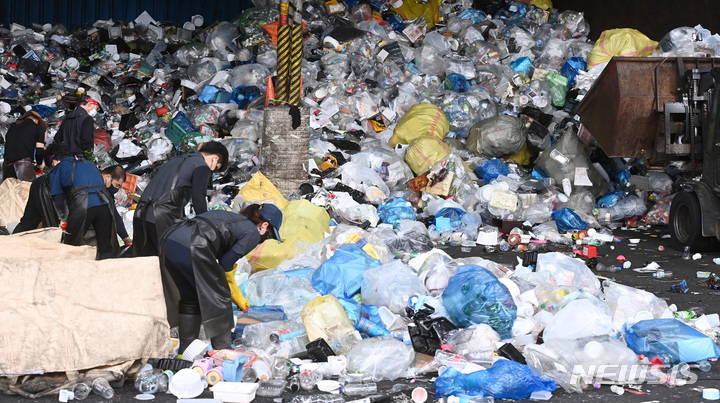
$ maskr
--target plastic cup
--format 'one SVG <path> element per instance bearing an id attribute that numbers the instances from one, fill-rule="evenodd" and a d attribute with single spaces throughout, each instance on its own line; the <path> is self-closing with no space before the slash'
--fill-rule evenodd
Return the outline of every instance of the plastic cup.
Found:
<path id="1" fill-rule="evenodd" d="M 193 15 L 191 19 L 192 22 L 195 27 L 201 27 L 204 23 L 204 17 L 201 15 Z"/>
<path id="2" fill-rule="evenodd" d="M 416 387 L 412 392 L 411 396 L 412 398 L 415 403 L 423 403 L 427 400 L 428 396 L 427 390 L 421 387 Z"/>
<path id="3" fill-rule="evenodd" d="M 84 87 L 78 87 L 76 93 L 78 96 L 82 96 L 86 91 Z"/>
<path id="4" fill-rule="evenodd" d="M 74 386 L 72 391 L 74 395 L 74 399 L 77 400 L 82 400 L 86 399 L 89 395 L 91 391 L 91 387 L 84 383 L 79 383 Z"/>
<path id="5" fill-rule="evenodd" d="M 106 399 L 111 399 L 114 395 L 114 389 L 110 386 L 108 381 L 104 378 L 96 378 L 93 382 L 92 387 L 92 391 Z"/>

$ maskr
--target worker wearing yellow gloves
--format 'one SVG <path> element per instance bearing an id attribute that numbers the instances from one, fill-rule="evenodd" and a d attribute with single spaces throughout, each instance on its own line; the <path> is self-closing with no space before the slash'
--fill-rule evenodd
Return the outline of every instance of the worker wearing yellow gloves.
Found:
<path id="1" fill-rule="evenodd" d="M 201 323 L 214 349 L 231 348 L 232 332 L 235 326 L 231 301 L 243 310 L 247 310 L 250 304 L 238 287 L 235 278 L 235 262 L 253 249 L 267 238 L 280 239 L 278 231 L 282 222 L 282 212 L 273 204 L 251 204 L 239 214 L 226 211 L 209 211 L 175 224 L 164 233 L 159 243 L 162 270 L 171 277 L 180 298 L 165 294 L 170 326 L 178 325 L 181 353 L 198 336 Z M 173 323 L 172 317 L 177 317 L 177 323 Z"/>

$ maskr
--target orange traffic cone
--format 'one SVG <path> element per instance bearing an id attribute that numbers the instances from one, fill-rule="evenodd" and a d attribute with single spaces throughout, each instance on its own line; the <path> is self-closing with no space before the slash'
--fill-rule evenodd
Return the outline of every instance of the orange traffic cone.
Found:
<path id="1" fill-rule="evenodd" d="M 265 106 L 267 106 L 271 105 L 275 106 L 275 91 L 273 83 L 272 76 L 268 76 L 267 88 L 266 95 Z"/>

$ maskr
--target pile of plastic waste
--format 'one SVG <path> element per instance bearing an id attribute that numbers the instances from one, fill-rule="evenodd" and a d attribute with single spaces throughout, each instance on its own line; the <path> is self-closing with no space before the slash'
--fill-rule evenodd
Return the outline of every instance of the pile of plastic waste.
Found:
<path id="1" fill-rule="evenodd" d="M 548 0 L 494 2 L 487 10 L 472 9 L 466 2 L 371 2 L 309 0 L 302 3 L 304 23 L 302 102 L 310 110 L 309 180 L 296 193 L 272 196 L 286 218 L 282 244 L 271 241 L 239 263 L 239 285 L 253 307 L 238 316 L 235 350 L 209 351 L 206 344 L 182 353 L 185 364 L 164 370 L 146 368 L 135 377 L 142 393 L 168 390 L 180 398 L 198 396 L 209 383 L 260 381 L 256 391 L 226 391 L 275 397 L 287 390 L 341 391 L 348 395 L 372 395 L 379 381 L 437 376 L 434 382 L 435 398 L 486 396 L 499 399 L 546 398 L 558 387 L 574 393 L 609 384 L 656 382 L 675 386 L 688 376 L 690 364 L 705 370 L 720 353 L 715 341 L 720 327 L 717 314 L 685 316 L 653 294 L 606 280 L 601 283 L 585 261 L 572 257 L 574 249 L 588 259 L 593 247 L 614 242 L 613 228 L 666 224 L 675 182 L 694 167 L 684 162 L 669 162 L 664 173 L 650 171 L 646 160 L 609 158 L 594 141 L 580 137 L 575 111 L 611 56 L 628 50 L 607 45 L 598 46 L 587 39 L 590 28 L 581 12 L 555 10 Z M 213 180 L 210 208 L 240 211 L 246 202 L 261 200 L 262 147 L 263 119 L 268 83 L 276 71 L 278 4 L 258 3 L 234 20 L 180 27 L 155 21 L 146 12 L 133 22 L 98 21 L 90 27 L 68 29 L 61 25 L 0 28 L 0 134 L 27 110 L 36 111 L 48 122 L 50 143 L 62 118 L 86 94 L 99 102 L 103 111 L 96 117 L 95 154 L 100 168 L 120 163 L 131 175 L 133 186 L 116 195 L 128 230 L 132 233 L 132 204 L 151 178 L 154 167 L 207 141 L 221 141 L 230 151 L 229 168 Z M 633 30 L 612 30 L 646 56 L 720 55 L 720 37 L 699 26 L 677 28 L 656 42 Z M 453 258 L 435 247 L 450 244 L 489 251 L 520 251 L 527 258 L 512 267 L 479 257 Z M 623 365 L 636 373 L 594 372 L 607 365 Z M 2 222 L 10 231 L 16 223 Z"/>

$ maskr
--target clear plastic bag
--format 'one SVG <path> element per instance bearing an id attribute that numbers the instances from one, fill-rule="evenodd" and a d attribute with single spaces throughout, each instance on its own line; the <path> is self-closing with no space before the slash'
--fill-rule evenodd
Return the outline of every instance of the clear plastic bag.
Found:
<path id="1" fill-rule="evenodd" d="M 603 284 L 605 299 L 613 314 L 613 320 L 618 328 L 624 324 L 631 325 L 643 319 L 667 317 L 672 317 L 666 301 L 649 292 L 614 282 L 606 279 Z"/>
<path id="2" fill-rule="evenodd" d="M 431 296 L 437 296 L 441 294 L 447 286 L 450 279 L 455 273 L 459 265 L 457 261 L 441 253 L 436 253 L 429 256 L 418 270 L 418 276 L 429 292 Z"/>
<path id="3" fill-rule="evenodd" d="M 267 305 L 282 305 L 286 314 L 290 319 L 297 316 L 304 305 L 308 302 L 320 296 L 307 279 L 292 276 L 279 272 L 269 270 L 259 272 L 251 276 L 249 280 L 242 284 L 240 287 L 244 295 L 252 305 L 264 306 Z"/>
<path id="4" fill-rule="evenodd" d="M 400 314 L 404 314 L 410 296 L 417 295 L 429 295 L 422 281 L 415 273 L 399 260 L 395 260 L 385 265 L 368 270 L 363 274 L 361 294 L 364 302 L 378 306 L 387 306 L 393 313 Z"/>
<path id="5" fill-rule="evenodd" d="M 608 183 L 591 163 L 587 152 L 577 136 L 573 127 L 568 127 L 555 145 L 541 152 L 538 157 L 535 163 L 540 169 L 554 179 L 556 183 L 560 184 L 566 178 L 570 180 L 573 185 L 573 190 L 579 189 L 575 183 L 576 172 L 578 168 L 585 169 L 592 186 L 579 188 L 590 191 L 596 198 L 607 193 Z"/>
<path id="6" fill-rule="evenodd" d="M 524 353 L 528 365 L 536 375 L 553 379 L 559 385 L 569 392 L 582 393 L 583 389 L 588 386 L 583 376 L 572 376 L 575 366 L 600 365 L 622 366 L 623 365 L 639 365 L 638 356 L 620 340 L 610 336 L 600 336 L 587 338 L 547 340 L 541 345 L 532 345 L 526 346 Z M 627 375 L 619 371 L 608 371 L 601 374 L 604 380 L 613 381 L 622 381 L 621 377 Z M 593 376 L 591 380 L 596 380 Z"/>
<path id="7" fill-rule="evenodd" d="M 492 361 L 493 353 L 496 349 L 496 345 L 500 342 L 500 336 L 489 326 L 485 324 L 478 324 L 462 329 L 452 330 L 445 335 L 445 342 L 451 347 L 453 351 L 459 354 L 468 360 L 477 362 L 486 363 Z"/>
<path id="8" fill-rule="evenodd" d="M 391 338 L 371 338 L 357 342 L 348 355 L 348 359 L 347 368 L 350 373 L 354 372 L 368 375 L 373 381 L 390 380 L 396 379 L 404 375 L 415 357 L 412 347 L 398 340 Z"/>
<path id="9" fill-rule="evenodd" d="M 600 282 L 591 270 L 581 261 L 558 252 L 541 253 L 538 256 L 536 269 L 539 274 L 545 272 L 549 273 L 554 285 L 565 285 L 583 289 L 597 296 L 601 295 L 600 286 Z"/>

